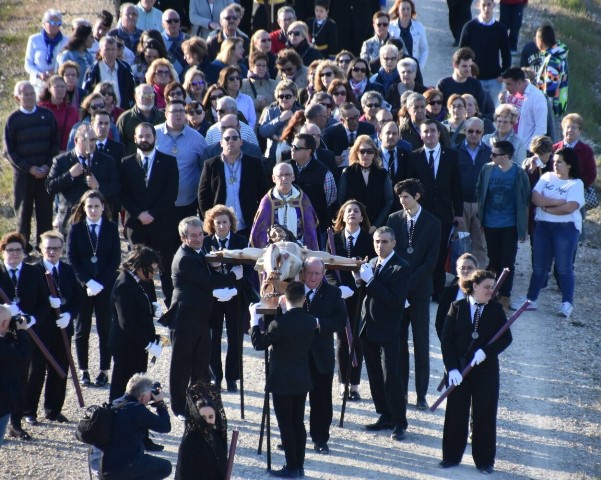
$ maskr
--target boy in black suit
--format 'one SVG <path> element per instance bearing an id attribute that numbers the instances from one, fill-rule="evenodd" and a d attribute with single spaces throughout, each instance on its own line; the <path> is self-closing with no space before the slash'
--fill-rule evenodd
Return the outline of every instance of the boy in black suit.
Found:
<path id="1" fill-rule="evenodd" d="M 306 23 L 310 30 L 311 42 L 314 48 L 321 52 L 324 58 L 328 59 L 338 53 L 338 28 L 335 21 L 328 17 L 328 13 L 330 9 L 330 0 L 315 0 L 315 4 L 314 9 L 315 17 L 308 18 Z"/>
<path id="2" fill-rule="evenodd" d="M 277 315 L 265 332 L 261 332 L 259 325 L 260 314 L 256 313 L 257 304 L 251 305 L 251 326 L 250 335 L 254 350 L 263 350 L 273 345 L 265 390 L 272 392 L 275 413 L 277 418 L 286 459 L 286 464 L 281 470 L 269 472 L 272 476 L 283 478 L 296 478 L 304 476 L 304 464 L 306 437 L 306 430 L 304 424 L 304 411 L 307 393 L 312 387 L 309 366 L 309 351 L 313 343 L 316 329 L 318 325 L 315 317 L 303 310 L 305 299 L 305 286 L 299 282 L 292 282 L 285 288 L 285 302 L 279 301 L 284 315 Z"/>

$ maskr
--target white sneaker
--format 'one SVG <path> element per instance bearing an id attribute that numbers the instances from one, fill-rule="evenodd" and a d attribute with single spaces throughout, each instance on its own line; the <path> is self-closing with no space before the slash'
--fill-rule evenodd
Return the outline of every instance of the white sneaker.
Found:
<path id="1" fill-rule="evenodd" d="M 517 311 L 524 303 L 527 299 L 528 298 L 524 296 L 522 297 L 521 297 L 517 300 L 511 302 L 509 308 L 514 311 Z M 528 311 L 536 311 L 538 307 L 536 301 L 530 301 L 530 303 L 526 309 Z"/>
<path id="2" fill-rule="evenodd" d="M 573 305 L 569 302 L 562 302 L 558 309 L 558 314 L 563 317 L 568 318 L 570 317 L 573 311 Z"/>

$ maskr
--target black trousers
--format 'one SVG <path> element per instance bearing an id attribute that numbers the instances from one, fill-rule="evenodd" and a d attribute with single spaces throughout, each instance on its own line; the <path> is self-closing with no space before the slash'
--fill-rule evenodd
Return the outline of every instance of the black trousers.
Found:
<path id="1" fill-rule="evenodd" d="M 25 237 L 27 244 L 27 252 L 29 252 L 31 247 L 31 220 L 35 207 L 36 230 L 36 244 L 40 243 L 39 236 L 44 232 L 52 229 L 52 218 L 53 198 L 48 193 L 45 187 L 45 179 L 37 179 L 28 173 L 24 173 L 17 170 L 13 170 L 14 174 L 13 179 L 14 207 L 17 218 L 17 230 Z"/>
<path id="2" fill-rule="evenodd" d="M 351 370 L 350 375 L 350 385 L 356 386 L 360 384 L 363 359 L 363 350 L 361 341 L 356 337 L 354 344 L 357 367 L 352 367 L 352 360 L 349 354 L 349 344 L 345 329 L 337 332 L 338 344 L 337 354 L 338 358 L 338 380 L 341 385 L 346 382 L 349 366 Z M 358 299 L 357 293 L 345 300 L 349 320 L 353 333 L 358 333 L 354 323 L 356 309 L 361 307 L 357 305 Z M 359 317 L 355 321 L 360 322 Z"/>
<path id="3" fill-rule="evenodd" d="M 463 27 L 472 18 L 471 9 L 472 0 L 447 0 L 449 15 L 449 26 L 455 41 L 458 43 L 460 38 Z"/>
<path id="4" fill-rule="evenodd" d="M 113 356 L 114 362 L 110 387 L 109 400 L 111 402 L 115 399 L 124 395 L 127 383 L 132 376 L 136 373 L 144 373 L 147 371 L 148 359 L 148 354 L 144 349 L 140 350 L 132 346 L 130 350 L 117 350 L 113 352 Z"/>
<path id="5" fill-rule="evenodd" d="M 443 459 L 458 464 L 461 460 L 467 444 L 470 415 L 470 404 L 472 405 L 473 419 L 472 442 L 472 455 L 477 468 L 481 468 L 494 465 L 496 450 L 496 423 L 499 389 L 499 371 L 480 372 L 477 365 L 447 399 L 443 437 Z"/>
<path id="6" fill-rule="evenodd" d="M 96 323 L 96 327 L 99 341 L 100 363 L 100 370 L 109 370 L 111 362 L 111 354 L 108 342 L 111 320 L 111 298 L 112 285 L 104 285 L 103 289 L 99 294 L 89 297 L 85 291 L 80 296 L 80 310 L 79 314 L 75 320 L 75 341 L 77 357 L 80 370 L 88 370 L 88 361 L 89 339 L 92 322 L 92 313 L 95 313 Z"/>
<path id="7" fill-rule="evenodd" d="M 272 393 L 274 410 L 276 415 L 282 443 L 285 452 L 286 464 L 289 469 L 304 468 L 305 448 L 307 436 L 304 421 L 304 412 L 307 393 L 292 395 L 284 395 Z"/>
<path id="8" fill-rule="evenodd" d="M 371 342 L 364 333 L 361 338 L 372 398 L 377 412 L 386 420 L 405 429 L 407 428 L 406 409 L 406 402 L 402 400 L 406 397 L 406 392 L 403 387 L 399 368 L 400 348 L 398 340 L 383 344 Z"/>
<path id="9" fill-rule="evenodd" d="M 510 5 L 511 4 L 500 3 L 500 22 L 507 27 L 509 34 L 509 41 L 511 50 L 517 51 L 519 34 L 522 25 L 524 4 Z"/>
<path id="10" fill-rule="evenodd" d="M 171 474 L 172 468 L 171 460 L 156 457 L 145 453 L 139 460 L 132 463 L 120 470 L 107 474 L 101 476 L 102 480 L 161 480 L 167 478 Z"/>
<path id="11" fill-rule="evenodd" d="M 489 259 L 489 264 L 487 269 L 495 273 L 498 279 L 504 267 L 509 269 L 509 273 L 505 281 L 498 292 L 500 296 L 510 297 L 513 283 L 515 262 L 517 253 L 518 236 L 516 227 L 508 227 L 498 228 L 484 227 L 484 231 L 487 244 L 487 248 Z"/>
<path id="12" fill-rule="evenodd" d="M 237 296 L 227 302 L 214 301 L 210 322 L 211 333 L 210 362 L 211 369 L 218 385 L 221 383 L 224 375 L 221 359 L 221 342 L 225 317 L 225 321 L 227 340 L 227 351 L 225 365 L 225 375 L 226 381 L 234 381 L 240 378 L 239 362 L 241 350 L 240 341 L 240 323 L 242 319 L 238 311 L 238 299 Z"/>
<path id="13" fill-rule="evenodd" d="M 40 348 L 34 347 L 31 357 L 31 361 L 26 389 L 24 415 L 27 416 L 37 416 L 37 410 L 44 382 L 46 380 L 44 392 L 44 410 L 46 415 L 55 415 L 61 412 L 64 403 L 66 391 L 67 378 L 61 379 L 54 369 L 47 361 L 39 349 Z M 50 353 L 65 372 L 68 374 L 68 364 L 67 355 L 59 328 L 55 327 L 56 331 L 52 331 L 40 338 Z"/>
<path id="14" fill-rule="evenodd" d="M 433 285 L 433 295 L 439 298 L 446 283 L 446 275 L 445 266 L 448 253 L 449 237 L 452 226 L 452 224 L 447 224 L 441 223 L 441 241 L 438 259 L 432 275 Z"/>
<path id="15" fill-rule="evenodd" d="M 16 427 L 21 427 L 21 421 L 24 414 L 26 391 L 28 377 L 31 360 L 31 355 L 29 355 L 27 359 L 18 366 L 17 379 L 18 384 L 17 387 L 16 392 L 18 396 L 13 406 L 10 416 L 10 424 Z M 28 339 L 30 352 L 33 352 L 37 347 L 29 336 Z"/>
<path id="16" fill-rule="evenodd" d="M 405 392 L 408 392 L 409 370 L 410 365 L 408 340 L 409 334 L 409 325 L 411 328 L 413 341 L 415 365 L 415 387 L 418 401 L 425 400 L 428 389 L 430 372 L 429 353 L 429 329 L 430 317 L 429 313 L 430 301 L 429 297 L 423 298 L 409 298 L 410 307 L 405 309 L 401 322 L 400 351 L 400 368 L 401 376 Z"/>
<path id="17" fill-rule="evenodd" d="M 332 422 L 333 414 L 332 396 L 333 372 L 329 373 L 320 373 L 311 355 L 309 357 L 309 365 L 313 388 L 309 393 L 310 413 L 310 435 L 313 442 L 328 442 L 330 436 L 329 429 Z"/>
<path id="18" fill-rule="evenodd" d="M 186 397 L 186 390 L 190 384 L 202 379 L 209 380 L 210 378 L 209 368 L 210 350 L 210 330 L 206 327 L 199 332 L 194 334 L 187 332 L 179 333 L 173 329 L 171 334 L 172 348 L 172 353 L 169 379 L 172 411 L 177 415 L 185 413 Z"/>

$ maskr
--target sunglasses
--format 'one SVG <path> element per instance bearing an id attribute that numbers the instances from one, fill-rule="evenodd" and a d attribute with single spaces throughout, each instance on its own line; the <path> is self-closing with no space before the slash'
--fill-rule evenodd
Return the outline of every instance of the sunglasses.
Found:
<path id="1" fill-rule="evenodd" d="M 174 91 L 172 91 L 167 95 L 170 97 L 180 96 L 183 97 L 184 95 L 184 93 L 182 91 L 178 90 Z"/>
<path id="2" fill-rule="evenodd" d="M 186 113 L 184 109 L 176 109 L 178 110 L 173 110 L 166 112 L 173 115 L 181 115 Z"/>
<path id="3" fill-rule="evenodd" d="M 369 103 L 371 104 L 366 104 L 366 107 L 370 109 L 373 108 L 379 108 L 380 106 L 380 104 L 376 103 Z"/>
<path id="4" fill-rule="evenodd" d="M 151 94 L 143 94 L 140 96 L 144 99 L 152 99 L 156 96 L 155 95 L 154 93 L 149 93 Z"/>
<path id="5" fill-rule="evenodd" d="M 379 27 L 388 27 L 389 25 L 389 23 L 377 23 L 376 26 Z"/>
<path id="6" fill-rule="evenodd" d="M 342 91 L 339 91 L 333 92 L 333 96 L 346 96 L 347 94 L 346 90 Z"/>
<path id="7" fill-rule="evenodd" d="M 278 69 L 283 72 L 288 73 L 292 72 L 294 69 L 294 67 L 282 67 Z"/>
<path id="8" fill-rule="evenodd" d="M 326 72 L 321 72 L 320 77 L 330 77 L 334 75 L 334 73 L 330 71 Z"/>
<path id="9" fill-rule="evenodd" d="M 351 61 L 351 59 L 349 58 L 342 58 L 338 60 L 338 63 L 350 63 Z"/>
<path id="10" fill-rule="evenodd" d="M 443 105 L 443 101 L 441 100 L 433 100 L 429 102 L 428 101 L 428 105 L 432 106 L 437 105 Z"/>
<path id="11" fill-rule="evenodd" d="M 469 134 L 481 134 L 484 132 L 481 130 L 468 129 L 465 131 Z"/>
<path id="12" fill-rule="evenodd" d="M 171 24 L 175 24 L 180 22 L 180 19 L 177 19 L 174 18 L 165 20 L 167 22 L 165 23 Z"/>
<path id="13" fill-rule="evenodd" d="M 227 142 L 232 141 L 236 141 L 240 140 L 240 136 L 234 135 L 230 136 L 227 136 L 223 137 L 223 141 L 224 140 Z"/>
<path id="14" fill-rule="evenodd" d="M 158 70 L 154 73 L 157 75 L 169 75 L 172 73 L 168 70 Z"/>
<path id="15" fill-rule="evenodd" d="M 357 67 L 353 67 L 352 71 L 354 72 L 367 73 L 367 68 Z"/>
<path id="16" fill-rule="evenodd" d="M 45 23 L 47 23 L 52 26 L 62 26 L 62 21 L 49 20 Z"/>
<path id="17" fill-rule="evenodd" d="M 290 31 L 289 33 L 288 31 L 288 36 L 301 36 L 301 32 L 299 31 Z"/>
<path id="18" fill-rule="evenodd" d="M 205 112 L 201 109 L 196 109 L 198 110 L 191 110 L 186 113 L 189 115 L 195 115 L 193 114 L 200 115 L 201 115 Z"/>
<path id="19" fill-rule="evenodd" d="M 231 82 L 232 81 L 239 81 L 242 79 L 238 76 L 229 76 L 231 77 L 227 77 L 227 80 Z"/>
<path id="20" fill-rule="evenodd" d="M 191 84 L 193 86 L 200 86 L 205 85 L 205 81 L 203 80 L 200 80 L 196 81 L 192 81 Z"/>
<path id="21" fill-rule="evenodd" d="M 375 154 L 375 151 L 372 149 L 359 149 L 359 153 L 362 155 L 371 155 Z"/>
<path id="22" fill-rule="evenodd" d="M 291 94 L 283 94 L 278 96 L 278 99 L 284 100 L 289 100 L 293 98 L 293 95 Z"/>
<path id="23" fill-rule="evenodd" d="M 210 98 L 211 101 L 216 101 L 224 96 L 225 95 L 211 95 Z"/>
<path id="24" fill-rule="evenodd" d="M 89 106 L 93 110 L 100 110 L 105 108 L 105 105 L 103 104 L 93 104 Z"/>
<path id="25" fill-rule="evenodd" d="M 304 147 L 294 144 L 291 145 L 292 150 L 297 151 L 306 150 L 310 150 L 310 148 L 306 147 Z"/>
<path id="26" fill-rule="evenodd" d="M 506 154 L 502 153 L 499 153 L 491 152 L 491 157 L 495 158 L 500 156 L 504 156 Z"/>
<path id="27" fill-rule="evenodd" d="M 238 20 L 238 17 L 236 16 L 227 16 L 229 17 L 224 17 L 224 20 L 227 20 L 229 22 L 234 22 Z"/>

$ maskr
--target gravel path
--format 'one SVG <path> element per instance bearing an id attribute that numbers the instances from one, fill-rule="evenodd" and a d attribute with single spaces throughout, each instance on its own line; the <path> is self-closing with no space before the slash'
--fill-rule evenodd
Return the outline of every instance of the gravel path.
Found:
<path id="1" fill-rule="evenodd" d="M 601 333 L 598 293 L 601 286 L 598 277 L 601 262 L 598 250 L 590 245 L 579 248 L 577 263 L 577 291 L 574 318 L 567 320 L 555 316 L 555 309 L 560 300 L 559 293 L 550 287 L 539 299 L 539 311 L 525 313 L 512 328 L 514 342 L 501 357 L 501 393 L 499 403 L 497 460 L 495 478 L 501 480 L 540 479 L 567 480 L 601 478 L 601 444 L 599 436 L 601 421 L 601 368 L 599 340 Z M 330 456 L 317 455 L 308 444 L 305 470 L 307 478 L 330 479 L 474 479 L 482 477 L 473 466 L 469 445 L 462 465 L 444 472 L 436 467 L 441 455 L 441 442 L 445 403 L 434 414 L 415 411 L 414 406 L 416 398 L 410 381 L 407 439 L 401 443 L 393 442 L 384 434 L 366 432 L 362 427 L 376 418 L 364 369 L 364 379 L 360 391 L 364 401 L 348 404 L 344 429 L 338 428 L 340 401 L 334 391 L 335 405 L 334 424 L 331 429 Z M 34 438 L 32 442 L 7 441 L 0 451 L 0 479 L 76 480 L 88 478 L 85 447 L 74 439 L 74 422 L 80 415 L 73 388 L 69 384 L 64 414 L 73 421 L 65 425 L 43 423 L 28 429 Z M 233 477 L 240 479 L 266 478 L 266 454 L 256 455 L 263 399 L 263 352 L 254 352 L 247 339 L 244 346 L 244 364 L 246 395 L 245 421 L 240 419 L 239 396 L 225 393 L 223 397 L 231 429 L 241 430 Z M 446 3 L 442 0 L 419 0 L 419 19 L 426 25 L 431 51 L 425 73 L 426 84 L 431 85 L 450 72 L 451 47 L 446 18 Z M 530 244 L 520 244 L 514 294 L 523 294 L 526 290 L 530 272 Z M 429 403 L 433 403 L 437 397 L 435 389 L 443 371 L 440 348 L 432 325 L 431 338 L 431 375 Z M 175 463 L 184 425 L 173 418 L 172 433 L 158 436 L 157 441 L 167 447 L 161 455 Z M 83 16 L 88 8 L 109 7 L 108 1 L 95 0 L 85 5 L 72 0 L 58 1 L 59 7 L 75 16 Z M 170 354 L 168 349 L 149 373 L 167 385 Z M 96 404 L 107 400 L 108 389 L 89 388 L 84 390 L 86 404 Z M 272 435 L 273 467 L 278 468 L 284 463 L 283 454 L 275 449 L 279 436 L 272 411 Z M 93 375 L 98 359 L 94 356 L 91 361 Z M 431 315 L 434 319 L 436 305 L 432 305 Z"/>

